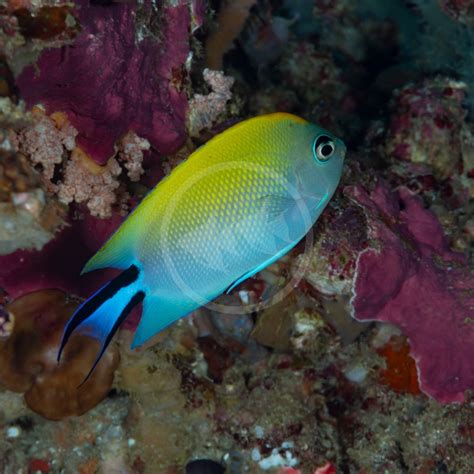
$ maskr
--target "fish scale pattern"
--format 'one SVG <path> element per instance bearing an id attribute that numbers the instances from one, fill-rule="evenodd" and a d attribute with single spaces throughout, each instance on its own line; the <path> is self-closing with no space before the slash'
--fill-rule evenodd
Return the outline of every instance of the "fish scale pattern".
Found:
<path id="1" fill-rule="evenodd" d="M 215 283 L 222 282 L 222 278 L 238 278 L 250 266 L 255 265 L 263 258 L 271 257 L 272 245 L 268 241 L 271 237 L 270 224 L 265 215 L 267 203 L 267 197 L 278 196 L 285 192 L 286 172 L 278 173 L 267 171 L 265 167 L 231 165 L 231 166 L 216 166 L 216 170 L 211 169 L 202 175 L 202 179 L 189 178 L 189 182 L 183 181 L 179 184 L 184 190 L 177 189 L 174 196 L 163 209 L 161 217 L 150 225 L 143 246 L 143 261 L 148 262 L 152 269 L 147 273 L 150 285 L 169 292 L 181 281 L 179 292 L 184 284 L 195 287 L 195 282 L 209 282 L 211 287 Z M 206 284 L 202 289 L 205 293 L 209 291 Z"/>

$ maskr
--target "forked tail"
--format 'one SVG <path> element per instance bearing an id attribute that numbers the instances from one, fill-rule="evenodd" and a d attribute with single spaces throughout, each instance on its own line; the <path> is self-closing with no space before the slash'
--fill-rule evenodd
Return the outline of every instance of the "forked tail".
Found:
<path id="1" fill-rule="evenodd" d="M 94 363 L 81 385 L 87 380 L 92 373 L 120 325 L 135 306 L 145 299 L 145 293 L 141 287 L 141 278 L 140 271 L 136 266 L 132 265 L 100 289 L 78 308 L 66 324 L 57 357 L 59 363 L 64 348 L 73 333 L 77 333 L 87 335 L 96 339 L 101 343 L 101 347 Z"/>

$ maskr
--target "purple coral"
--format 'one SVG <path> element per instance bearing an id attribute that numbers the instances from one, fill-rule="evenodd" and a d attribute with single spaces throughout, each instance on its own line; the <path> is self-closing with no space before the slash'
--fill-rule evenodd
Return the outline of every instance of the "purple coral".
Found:
<path id="1" fill-rule="evenodd" d="M 141 16 L 150 19 L 140 26 L 136 7 L 129 4 L 118 4 L 111 6 L 92 5 L 83 0 L 77 2 L 77 14 L 82 30 L 72 45 L 44 51 L 36 64 L 28 67 L 22 72 L 17 81 L 21 94 L 29 106 L 42 103 L 48 114 L 58 111 L 65 112 L 78 134 L 76 143 L 99 164 L 104 164 L 115 152 L 114 146 L 120 137 L 131 131 L 148 140 L 159 152 L 168 153 L 175 151 L 185 140 L 185 121 L 187 101 L 183 88 L 183 67 L 189 51 L 188 32 L 190 17 L 187 2 L 180 0 L 173 6 L 160 7 L 159 31 L 155 31 L 151 15 L 156 16 L 149 5 L 142 7 Z"/>
<path id="2" fill-rule="evenodd" d="M 412 354 L 417 364 L 420 386 L 423 392 L 443 403 L 465 401 L 465 391 L 474 389 L 474 369 L 472 355 L 474 348 L 474 275 L 463 256 L 450 250 L 438 219 L 429 211 L 424 208 L 420 200 L 403 187 L 397 194 L 391 193 L 385 184 L 379 183 L 371 195 L 359 186 L 346 188 L 346 192 L 366 213 L 371 245 L 358 256 L 352 303 L 354 317 L 361 321 L 375 320 L 389 322 L 398 326 L 409 339 Z"/>

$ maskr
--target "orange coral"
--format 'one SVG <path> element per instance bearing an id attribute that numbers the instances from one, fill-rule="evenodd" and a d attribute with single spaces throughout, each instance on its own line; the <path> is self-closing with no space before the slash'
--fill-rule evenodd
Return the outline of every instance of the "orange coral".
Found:
<path id="1" fill-rule="evenodd" d="M 0 382 L 12 391 L 25 392 L 25 401 L 32 410 L 49 419 L 57 420 L 70 416 L 83 414 L 98 404 L 108 393 L 113 381 L 113 375 L 119 361 L 118 350 L 114 347 L 108 350 L 89 379 L 79 387 L 95 358 L 98 349 L 96 341 L 86 336 L 77 336 L 72 339 L 66 349 L 59 365 L 56 361 L 56 356 L 65 323 L 78 305 L 77 301 L 71 299 L 64 293 L 58 290 L 40 290 L 21 297 L 5 307 L 14 320 L 12 335 L 5 341 L 0 341 Z"/>
<path id="2" fill-rule="evenodd" d="M 415 395 L 421 394 L 418 382 L 418 376 L 414 359 L 410 355 L 410 347 L 406 339 L 400 338 L 392 338 L 386 346 L 377 351 L 386 361 L 386 368 L 380 373 L 381 382 L 389 386 L 397 392 L 409 393 Z"/>
<path id="3" fill-rule="evenodd" d="M 241 0 L 233 1 L 226 1 L 219 13 L 217 18 L 218 28 L 211 34 L 206 42 L 205 47 L 207 59 L 207 66 L 211 69 L 218 70 L 222 69 L 223 56 L 232 46 L 234 41 L 241 31 L 249 15 L 250 8 L 256 3 L 256 0 Z"/>

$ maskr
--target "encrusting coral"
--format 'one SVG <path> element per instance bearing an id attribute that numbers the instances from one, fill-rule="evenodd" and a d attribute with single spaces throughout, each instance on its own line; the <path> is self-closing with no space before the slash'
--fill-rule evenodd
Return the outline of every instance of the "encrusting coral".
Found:
<path id="1" fill-rule="evenodd" d="M 379 183 L 371 194 L 359 186 L 346 189 L 346 193 L 362 208 L 367 217 L 370 245 L 360 253 L 357 259 L 352 302 L 354 317 L 361 321 L 377 320 L 396 324 L 409 339 L 411 353 L 417 364 L 421 390 L 441 402 L 461 402 L 465 400 L 465 392 L 474 387 L 474 374 L 472 367 L 471 351 L 474 346 L 474 299 L 474 274 L 464 255 L 454 252 L 450 249 L 441 226 L 435 215 L 425 209 L 419 199 L 404 188 L 393 194 L 383 183 Z"/>
<path id="2" fill-rule="evenodd" d="M 0 109 L 0 255 L 8 254 L 18 249 L 28 249 L 33 248 L 40 250 L 46 243 L 52 239 L 56 231 L 64 224 L 65 210 L 56 200 L 50 198 L 45 191 L 39 175 L 32 168 L 28 160 L 23 154 L 18 152 L 18 143 L 16 131 L 20 129 L 30 122 L 31 116 L 25 112 L 21 106 L 14 105 L 9 98 L 2 98 Z"/>
<path id="3" fill-rule="evenodd" d="M 56 358 L 57 350 L 64 326 L 71 314 L 79 304 L 58 290 L 43 290 L 24 295 L 6 306 L 5 310 L 13 320 L 13 329 L 8 337 L 0 340 L 0 382 L 10 390 L 24 392 L 25 401 L 32 410 L 49 419 L 57 420 L 74 415 L 80 415 L 88 411 L 105 398 L 111 387 L 114 373 L 119 361 L 118 349 L 112 347 L 98 365 L 96 370 L 85 383 L 81 385 L 95 358 L 98 348 L 97 342 L 85 336 L 75 338 L 58 365 Z"/>

